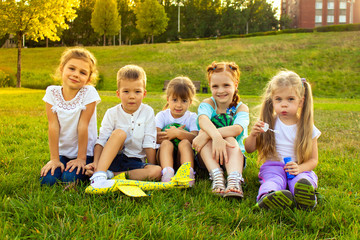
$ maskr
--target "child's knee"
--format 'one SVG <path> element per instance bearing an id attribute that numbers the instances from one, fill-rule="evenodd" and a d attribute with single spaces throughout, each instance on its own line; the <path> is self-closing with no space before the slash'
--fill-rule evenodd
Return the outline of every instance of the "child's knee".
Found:
<path id="1" fill-rule="evenodd" d="M 51 171 L 48 172 L 46 176 L 42 177 L 40 177 L 40 184 L 44 185 L 48 185 L 51 186 L 55 184 L 59 179 L 60 181 L 61 175 L 61 170 L 62 169 L 58 168 L 56 169 L 55 170 L 54 175 L 51 175 Z"/>
<path id="2" fill-rule="evenodd" d="M 233 137 L 226 137 L 225 140 L 232 144 L 236 146 L 238 146 L 237 140 Z"/>
<path id="3" fill-rule="evenodd" d="M 126 139 L 126 132 L 120 129 L 115 129 L 112 133 L 110 137 L 111 138 L 122 139 L 122 138 Z"/>
<path id="4" fill-rule="evenodd" d="M 186 139 L 183 139 L 183 141 L 182 139 L 178 145 L 178 148 L 180 151 L 187 148 L 188 149 L 192 149 L 192 147 L 190 141 Z"/>
<path id="5" fill-rule="evenodd" d="M 64 171 L 61 177 L 61 181 L 66 183 L 69 182 L 75 182 L 77 180 L 83 180 L 87 177 L 81 172 L 78 174 L 76 174 L 77 170 L 77 168 L 75 168 L 72 172 L 66 171 Z"/>
<path id="6" fill-rule="evenodd" d="M 168 149 L 172 149 L 174 148 L 173 143 L 169 140 L 166 140 L 162 141 L 162 142 L 160 146 L 160 148 L 164 149 L 164 148 Z"/>
<path id="7" fill-rule="evenodd" d="M 151 180 L 160 180 L 161 177 L 161 173 L 162 169 L 160 166 L 156 165 L 147 165 L 146 167 L 148 170 L 148 178 Z"/>

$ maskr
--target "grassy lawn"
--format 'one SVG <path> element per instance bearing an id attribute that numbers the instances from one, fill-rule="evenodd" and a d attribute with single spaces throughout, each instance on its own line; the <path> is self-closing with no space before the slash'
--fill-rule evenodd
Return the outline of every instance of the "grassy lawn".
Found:
<path id="1" fill-rule="evenodd" d="M 213 61 L 234 61 L 239 65 L 242 73 L 240 86 L 242 94 L 251 95 L 259 95 L 268 79 L 281 69 L 285 68 L 297 72 L 301 77 L 305 77 L 312 83 L 314 96 L 321 97 L 360 98 L 360 66 L 359 62 L 360 56 L 360 31 L 353 32 L 342 32 L 287 34 L 239 39 L 231 39 L 173 43 L 154 44 L 129 46 L 87 47 L 97 58 L 102 81 L 98 84 L 98 89 L 105 90 L 116 90 L 116 73 L 119 68 L 127 64 L 138 64 L 144 68 L 148 76 L 148 90 L 152 92 L 161 91 L 164 80 L 169 80 L 179 75 L 189 76 L 193 81 L 202 81 L 202 86 L 206 87 L 205 68 Z M 22 74 L 23 78 L 22 87 L 45 89 L 52 81 L 50 75 L 54 72 L 64 48 L 35 48 L 31 49 L 23 49 Z M 16 74 L 17 49 L 0 49 L 0 69 Z"/>
<path id="2" fill-rule="evenodd" d="M 276 211 L 252 211 L 259 186 L 257 175 L 259 167 L 256 161 L 256 154 L 248 154 L 248 165 L 244 172 L 245 182 L 244 189 L 246 197 L 242 200 L 220 198 L 210 193 L 210 183 L 205 172 L 198 172 L 196 185 L 192 189 L 160 191 L 153 191 L 151 197 L 138 199 L 131 198 L 117 193 L 100 196 L 87 195 L 83 192 L 86 186 L 79 186 L 64 192 L 64 186 L 40 187 L 38 180 L 41 167 L 48 161 L 47 122 L 45 111 L 45 105 L 42 100 L 45 90 L 13 89 L 0 89 L 0 210 L 0 239 L 195 239 L 360 239 L 360 178 L 358 169 L 360 156 L 360 101 L 356 99 L 315 98 L 315 124 L 322 132 L 319 142 L 319 165 L 315 170 L 319 178 L 319 191 L 322 197 L 315 211 L 309 212 L 296 210 Z M 99 91 L 102 101 L 98 106 L 98 126 L 106 110 L 119 102 L 114 91 Z M 145 100 L 156 112 L 160 111 L 165 102 L 160 93 L 150 91 Z M 250 107 L 252 124 L 256 118 L 254 108 L 261 101 L 257 96 L 242 95 L 242 101 Z M 200 63 L 197 69 L 203 69 L 206 63 Z M 209 95 L 198 95 L 199 101 Z M 101 53 L 100 48 L 92 48 L 97 50 L 97 58 Z M 175 76 L 174 71 L 165 78 Z M 120 64 L 108 64 L 114 68 Z M 49 50 L 36 49 L 45 53 Z M 290 54 L 284 58 L 294 58 Z M 220 46 L 225 48 L 227 41 Z M 242 63 L 240 57 L 235 60 Z M 196 112 L 196 105 L 191 109 Z M 190 58 L 189 66 L 193 64 Z M 153 46 L 146 46 L 150 50 Z"/>

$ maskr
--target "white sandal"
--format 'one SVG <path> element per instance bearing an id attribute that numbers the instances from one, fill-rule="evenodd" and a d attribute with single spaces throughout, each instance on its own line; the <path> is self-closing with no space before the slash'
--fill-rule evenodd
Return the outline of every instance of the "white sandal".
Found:
<path id="1" fill-rule="evenodd" d="M 225 186 L 225 181 L 223 171 L 221 168 L 218 168 L 214 169 L 209 172 L 210 178 L 213 182 L 212 183 L 212 191 L 214 194 L 222 196 L 224 194 Z M 220 190 L 219 192 L 216 190 Z"/>
<path id="2" fill-rule="evenodd" d="M 225 191 L 224 197 L 236 197 L 243 198 L 243 192 L 241 184 L 245 181 L 244 180 L 241 173 L 236 171 L 234 171 L 229 174 L 227 178 L 227 187 Z M 235 191 L 231 191 L 231 189 L 234 189 L 239 191 L 240 192 Z"/>

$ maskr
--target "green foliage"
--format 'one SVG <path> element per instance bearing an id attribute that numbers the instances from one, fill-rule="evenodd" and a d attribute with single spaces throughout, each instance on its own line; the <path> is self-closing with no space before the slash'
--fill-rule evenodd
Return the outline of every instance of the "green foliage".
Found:
<path id="1" fill-rule="evenodd" d="M 16 82 L 15 75 L 11 70 L 9 71 L 13 73 L 10 73 L 8 72 L 3 69 L 0 68 L 0 88 L 3 87 L 16 87 Z"/>
<path id="2" fill-rule="evenodd" d="M 153 44 L 153 37 L 158 35 L 164 32 L 168 24 L 168 19 L 165 12 L 164 7 L 156 0 L 144 0 L 143 2 L 139 2 L 137 7 L 135 9 L 136 19 L 136 28 L 144 35 L 151 38 Z"/>
<path id="3" fill-rule="evenodd" d="M 93 28 L 91 26 L 91 17 L 95 4 L 95 0 L 80 0 L 80 6 L 76 10 L 77 17 L 72 22 L 68 22 L 69 28 L 64 31 L 61 37 L 64 44 L 68 46 L 78 45 L 80 44 L 85 46 L 94 44 L 98 45 L 99 34 L 95 33 Z"/>
<path id="4" fill-rule="evenodd" d="M 360 31 L 360 24 L 340 24 L 342 25 L 337 25 L 323 26 L 315 28 L 314 30 L 318 32 L 333 32 L 350 31 Z"/>
<path id="5" fill-rule="evenodd" d="M 54 0 L 36 0 L 30 1 L 24 0 L 16 1 L 6 0 L 1 2 L 0 7 L 0 15 L 2 16 L 0 19 L 0 30 L 6 33 L 16 34 L 24 35 L 25 33 L 27 37 L 35 40 L 39 38 L 43 39 L 47 37 L 52 40 L 60 40 L 57 34 L 58 28 L 68 28 L 65 19 L 72 20 L 76 17 L 75 10 L 79 3 L 77 0 L 66 0 L 61 2 Z"/>
<path id="6" fill-rule="evenodd" d="M 59 29 L 63 29 L 68 27 L 65 21 L 68 20 L 72 20 L 76 17 L 75 10 L 79 3 L 78 0 L 66 0 L 62 1 L 52 0 L 34 0 L 30 1 L 24 0 L 15 1 L 11 0 L 6 0 L 0 2 L 0 32 L 4 33 L 13 34 L 16 36 L 17 40 L 18 54 L 17 77 L 17 87 L 21 87 L 21 42 L 24 35 L 33 40 L 43 39 L 46 37 L 52 40 L 60 40 L 58 33 Z"/>
<path id="7" fill-rule="evenodd" d="M 246 17 L 246 22 L 247 20 L 249 30 L 247 31 L 250 33 L 260 32 L 273 30 L 278 28 L 278 21 L 275 17 L 276 13 L 276 9 L 273 9 L 271 4 L 269 3 L 265 0 L 249 0 L 247 1 L 246 2 L 246 7 L 243 12 L 243 13 Z"/>
<path id="8" fill-rule="evenodd" d="M 253 211 L 259 186 L 258 177 L 259 166 L 256 162 L 256 154 L 247 154 L 247 166 L 244 171 L 245 184 L 243 186 L 245 196 L 243 200 L 219 198 L 211 193 L 211 182 L 206 171 L 196 169 L 196 185 L 190 189 L 174 189 L 166 191 L 151 191 L 151 197 L 143 198 L 130 198 L 119 193 L 97 196 L 84 194 L 86 185 L 81 185 L 65 190 L 65 185 L 60 184 L 53 187 L 41 187 L 38 180 L 41 167 L 48 161 L 49 156 L 47 130 L 47 119 L 43 100 L 44 90 L 23 89 L 0 89 L 0 164 L 0 239 L 7 239 L 360 239 L 360 233 L 360 192 L 360 177 L 358 173 L 360 154 L 360 105 L 358 100 L 315 98 L 315 125 L 323 132 L 318 141 L 319 163 L 315 170 L 319 178 L 319 192 L 321 197 L 315 211 L 286 210 L 282 211 Z M 97 108 L 97 117 L 99 125 L 107 109 L 119 103 L 115 91 L 107 92 L 99 92 L 102 101 Z M 156 112 L 160 111 L 165 103 L 161 93 L 149 92 L 143 101 L 153 107 Z M 242 96 L 242 101 L 250 107 L 251 125 L 256 121 L 255 106 L 260 103 L 260 97 Z M 200 101 L 209 96 L 201 94 L 197 96 Z M 198 105 L 193 105 L 190 110 L 195 111 Z"/>
<path id="9" fill-rule="evenodd" d="M 121 19 L 119 16 L 117 8 L 117 1 L 115 0 L 96 0 L 94 10 L 92 14 L 91 23 L 91 25 L 94 29 L 94 31 L 104 36 L 104 47 L 106 44 L 106 36 L 114 35 L 118 33 L 121 27 Z"/>
<path id="10" fill-rule="evenodd" d="M 280 29 L 286 29 L 290 28 L 290 27 L 292 20 L 287 14 L 281 14 L 280 21 L 279 19 Z"/>
<path id="11" fill-rule="evenodd" d="M 136 16 L 134 12 L 134 6 L 132 6 L 131 0 L 118 0 L 118 8 L 119 14 L 121 17 L 121 30 L 122 40 L 125 44 L 129 44 L 131 40 L 135 44 L 137 39 L 141 39 L 140 33 L 136 27 Z M 142 41 L 139 42 L 142 43 Z"/>

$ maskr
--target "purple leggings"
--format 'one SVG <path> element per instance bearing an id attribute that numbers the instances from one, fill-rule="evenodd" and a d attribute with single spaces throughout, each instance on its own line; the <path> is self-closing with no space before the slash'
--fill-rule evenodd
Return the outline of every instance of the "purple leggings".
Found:
<path id="1" fill-rule="evenodd" d="M 285 164 L 281 162 L 275 161 L 267 161 L 260 167 L 260 171 L 258 176 L 261 185 L 259 191 L 257 198 L 257 202 L 261 197 L 261 196 L 268 193 L 272 191 L 286 190 L 287 186 L 291 193 L 294 194 L 294 187 L 296 182 L 301 179 L 305 178 L 311 182 L 316 190 L 318 179 L 316 175 L 313 171 L 306 171 L 299 174 L 292 179 L 287 180 L 286 173 L 283 168 L 284 168 Z"/>

